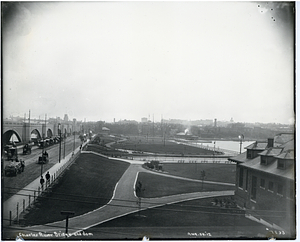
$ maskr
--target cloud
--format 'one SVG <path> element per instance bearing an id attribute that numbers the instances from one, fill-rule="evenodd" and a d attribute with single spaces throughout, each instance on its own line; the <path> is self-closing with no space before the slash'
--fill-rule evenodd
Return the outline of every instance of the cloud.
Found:
<path id="1" fill-rule="evenodd" d="M 18 112 L 23 113 L 30 109 L 35 113 L 48 113 L 55 116 L 60 116 L 68 112 L 73 114 L 75 118 L 109 119 L 116 118 L 138 119 L 150 113 L 172 117 L 194 119 L 209 117 L 218 118 L 236 116 L 255 119 L 256 115 L 266 120 L 272 120 L 274 113 L 262 117 L 250 104 L 263 108 L 274 107 L 278 101 L 276 97 L 282 95 L 281 101 L 287 106 L 290 101 L 290 84 L 293 78 L 293 47 L 290 35 L 278 25 L 269 21 L 270 8 L 262 6 L 266 14 L 260 14 L 256 3 L 160 2 L 65 2 L 49 4 L 49 9 L 47 3 L 19 3 L 14 14 L 8 14 L 4 35 L 3 64 L 4 90 L 6 113 Z M 250 115 L 241 112 L 247 105 Z M 23 27 L 16 24 L 24 19 Z M 23 102 L 13 99 L 18 96 Z M 282 21 L 283 26 L 291 26 Z M 276 101 L 271 103 L 264 99 Z"/>

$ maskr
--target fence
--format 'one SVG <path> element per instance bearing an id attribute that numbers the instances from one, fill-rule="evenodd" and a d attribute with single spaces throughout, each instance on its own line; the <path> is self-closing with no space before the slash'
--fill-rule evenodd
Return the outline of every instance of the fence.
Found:
<path id="1" fill-rule="evenodd" d="M 9 219 L 3 219 L 3 223 L 7 225 L 12 225 L 12 223 L 19 223 L 20 221 L 20 216 L 21 216 L 23 212 L 25 212 L 27 208 L 29 208 L 34 205 L 34 204 L 38 197 L 42 195 L 47 192 L 50 192 L 51 186 L 57 182 L 58 178 L 63 174 L 66 169 L 72 165 L 79 156 L 81 152 L 80 148 L 76 153 L 72 153 L 68 159 L 59 167 L 57 169 L 50 178 L 48 182 L 47 180 L 43 185 L 38 186 L 35 190 L 29 189 L 21 189 L 22 193 L 14 195 L 15 196 L 22 196 L 26 197 L 20 202 L 16 202 L 14 209 L 10 209 L 8 212 Z M 87 142 L 83 144 L 82 149 L 86 146 L 88 142 Z"/>
<path id="2" fill-rule="evenodd" d="M 204 149 L 210 151 L 223 153 L 229 155 L 235 156 L 239 154 L 239 152 L 234 151 L 218 147 L 215 147 L 207 145 L 196 143 L 190 142 L 185 140 L 177 139 L 179 140 L 175 140 L 175 142 L 191 146 Z"/>

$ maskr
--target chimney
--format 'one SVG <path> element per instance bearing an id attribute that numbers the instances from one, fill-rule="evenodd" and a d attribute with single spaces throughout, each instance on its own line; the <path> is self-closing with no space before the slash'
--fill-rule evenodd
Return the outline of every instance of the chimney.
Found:
<path id="1" fill-rule="evenodd" d="M 274 145 L 274 138 L 268 138 L 268 148 L 275 146 Z"/>

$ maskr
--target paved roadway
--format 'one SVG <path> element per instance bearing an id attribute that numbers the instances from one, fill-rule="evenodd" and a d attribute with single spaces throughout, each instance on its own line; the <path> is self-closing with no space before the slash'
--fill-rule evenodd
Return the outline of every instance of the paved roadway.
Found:
<path id="1" fill-rule="evenodd" d="M 134 189 L 136 180 L 139 172 L 152 172 L 142 167 L 143 162 L 131 160 L 118 159 L 131 163 L 129 167 L 116 185 L 114 192 L 113 197 L 107 205 L 85 214 L 75 217 L 69 219 L 69 234 L 79 232 L 113 219 L 119 217 L 136 212 L 139 210 L 137 203 L 138 199 L 136 196 Z M 151 208 L 165 205 L 194 199 L 228 195 L 233 195 L 235 191 L 218 191 L 214 192 L 199 192 L 175 195 L 156 198 L 142 198 L 141 209 Z M 33 231 L 38 231 L 45 234 L 44 236 L 62 232 L 66 232 L 62 229 L 66 226 L 66 220 L 55 222 L 44 225 L 30 226 L 31 227 L 22 228 L 22 233 L 27 234 Z M 154 173 L 158 175 L 162 173 Z"/>
<path id="2" fill-rule="evenodd" d="M 22 146 L 18 148 L 18 158 L 24 160 L 25 160 L 25 166 L 29 165 L 33 163 L 37 163 L 38 157 L 42 155 L 43 150 L 34 145 L 32 148 L 32 153 L 27 155 L 23 155 L 23 151 Z M 64 140 L 61 144 L 61 158 L 73 151 L 74 140 L 73 136 L 71 136 Z M 46 150 L 49 155 L 49 163 L 57 163 L 57 162 L 59 158 L 59 144 L 55 144 L 45 148 L 44 150 Z M 75 148 L 79 146 L 81 143 L 80 138 L 79 140 L 76 136 L 75 143 Z M 4 162 L 4 166 L 10 162 L 10 161 L 5 160 Z"/>
<path id="3" fill-rule="evenodd" d="M 37 164 L 38 158 L 42 153 L 42 149 L 34 147 L 31 154 L 25 155 L 19 154 L 19 158 L 25 160 L 25 170 L 21 173 L 16 176 L 5 176 L 3 171 L 2 174 L 2 187 L 4 192 L 3 197 L 4 201 L 8 199 L 10 196 L 26 186 L 41 175 L 42 170 L 45 171 L 53 166 L 58 163 L 59 157 L 59 143 L 51 146 L 46 149 L 49 155 L 49 162 L 43 165 Z M 65 145 L 62 142 L 62 149 L 61 159 L 65 158 L 64 157 L 64 149 L 66 155 L 73 152 L 74 141 L 73 137 L 67 139 Z M 79 147 L 81 143 L 80 139 L 75 139 L 75 147 Z M 11 161 L 3 160 L 2 167 L 3 167 Z M 23 153 L 20 149 L 18 153 Z"/>
<path id="4" fill-rule="evenodd" d="M 2 223 L 4 226 L 9 224 L 10 211 L 12 211 L 13 218 L 17 213 L 16 208 L 19 202 L 19 212 L 23 211 L 23 199 L 26 198 L 26 205 L 28 202 L 28 195 L 31 195 L 32 199 L 34 194 L 33 190 L 37 190 L 40 185 L 41 165 L 36 165 L 38 157 L 42 152 L 42 150 L 35 147 L 30 155 L 19 155 L 19 158 L 24 159 L 26 166 L 24 172 L 23 172 L 15 177 L 10 177 L 2 176 L 3 191 L 16 193 L 3 202 L 2 207 Z M 64 145 L 62 142 L 62 150 L 61 163 L 58 163 L 58 151 L 60 145 L 56 144 L 47 148 L 48 153 L 50 158 L 48 163 L 44 165 L 43 176 L 45 177 L 46 172 L 49 171 L 52 176 L 71 156 L 73 151 L 74 139 L 69 138 L 66 140 L 65 151 L 66 155 L 64 159 Z M 76 139 L 75 142 L 75 152 L 78 152 L 78 147 L 81 143 L 80 139 Z M 9 188 L 7 187 L 17 188 L 18 190 Z"/>

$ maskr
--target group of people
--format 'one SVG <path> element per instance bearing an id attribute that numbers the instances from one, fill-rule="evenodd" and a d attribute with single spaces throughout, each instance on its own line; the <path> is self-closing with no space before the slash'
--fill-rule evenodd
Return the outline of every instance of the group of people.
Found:
<path id="1" fill-rule="evenodd" d="M 47 184 L 48 186 L 50 183 L 50 175 L 49 171 L 48 171 L 45 176 Z M 45 181 L 42 175 L 40 181 L 40 183 L 43 191 L 43 188 Z"/>
<path id="2" fill-rule="evenodd" d="M 48 171 L 45 176 L 47 184 L 46 182 L 46 184 L 49 185 L 50 185 L 50 175 L 49 171 Z M 40 181 L 40 183 L 43 191 L 45 181 L 43 177 L 44 176 L 41 176 Z M 43 156 L 49 157 L 48 156 L 48 154 L 46 150 L 43 152 Z M 80 151 L 82 148 L 82 143 L 80 146 Z"/>

